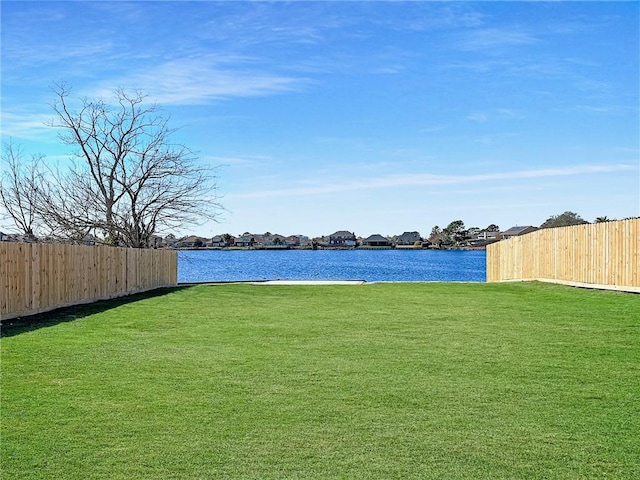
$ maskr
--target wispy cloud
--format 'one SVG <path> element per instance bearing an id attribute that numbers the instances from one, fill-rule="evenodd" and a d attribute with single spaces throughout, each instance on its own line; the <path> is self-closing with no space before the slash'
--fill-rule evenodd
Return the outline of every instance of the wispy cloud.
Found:
<path id="1" fill-rule="evenodd" d="M 55 138 L 54 130 L 48 125 L 54 117 L 50 114 L 22 114 L 5 111 L 2 111 L 1 118 L 1 129 L 0 133 L 3 138 L 13 137 L 18 139 L 41 140 L 49 135 Z"/>
<path id="2" fill-rule="evenodd" d="M 109 42 L 94 43 L 90 42 L 84 42 L 79 40 L 70 42 L 63 48 L 56 44 L 20 45 L 13 45 L 4 49 L 3 55 L 13 63 L 26 64 L 61 63 L 67 62 L 70 60 L 78 61 L 85 60 L 93 60 L 97 57 L 102 57 L 112 52 L 113 48 L 113 44 Z"/>
<path id="3" fill-rule="evenodd" d="M 471 175 L 400 174 L 394 174 L 373 178 L 337 183 L 318 184 L 299 187 L 258 191 L 242 194 L 235 194 L 234 197 L 241 198 L 265 198 L 295 196 L 304 196 L 376 189 L 415 186 L 434 186 L 503 181 L 542 178 L 553 178 L 573 176 L 638 170 L 638 165 L 622 164 L 614 164 L 612 165 L 581 165 L 562 168 L 557 168 Z"/>
<path id="4" fill-rule="evenodd" d="M 214 55 L 207 55 L 202 57 L 176 59 L 135 72 L 128 76 L 105 81 L 95 94 L 102 96 L 109 96 L 114 85 L 142 90 L 162 104 L 174 104 L 189 105 L 208 104 L 215 100 L 231 97 L 263 96 L 301 89 L 307 79 L 264 72 L 241 65 L 233 66 L 228 58 L 221 58 Z M 249 63 L 246 59 L 235 58 L 238 64 Z"/>

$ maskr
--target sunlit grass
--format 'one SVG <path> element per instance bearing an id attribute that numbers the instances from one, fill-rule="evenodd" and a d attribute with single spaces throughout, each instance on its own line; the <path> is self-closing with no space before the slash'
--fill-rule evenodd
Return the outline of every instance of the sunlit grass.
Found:
<path id="1" fill-rule="evenodd" d="M 2 478 L 64 479 L 323 478 L 513 478 L 640 478 L 640 296 L 540 284 L 376 284 L 360 286 L 203 286 L 168 291 L 165 295 L 140 297 L 134 302 L 107 302 L 50 315 L 39 325 L 4 326 L 2 342 L 1 426 Z"/>

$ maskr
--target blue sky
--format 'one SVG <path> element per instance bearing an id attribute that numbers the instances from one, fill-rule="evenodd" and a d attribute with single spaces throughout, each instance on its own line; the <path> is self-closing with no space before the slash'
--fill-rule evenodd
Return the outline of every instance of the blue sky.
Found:
<path id="1" fill-rule="evenodd" d="M 43 154 L 53 163 L 70 155 L 46 122 L 52 118 L 53 82 L 70 82 L 77 96 L 106 97 L 117 87 L 140 89 L 162 105 L 179 131 L 176 138 L 198 152 L 202 165 L 219 166 L 218 188 L 224 208 L 219 223 L 192 227 L 191 232 L 208 236 L 219 233 L 265 232 L 319 236 L 345 229 L 365 237 L 376 232 L 387 236 L 417 229 L 426 237 L 432 228 L 461 218 L 468 227 L 538 225 L 551 215 L 572 210 L 591 222 L 598 216 L 621 218 L 640 215 L 639 2 L 229 2 L 1 2 L 2 138 L 20 144 L 26 153 Z"/>

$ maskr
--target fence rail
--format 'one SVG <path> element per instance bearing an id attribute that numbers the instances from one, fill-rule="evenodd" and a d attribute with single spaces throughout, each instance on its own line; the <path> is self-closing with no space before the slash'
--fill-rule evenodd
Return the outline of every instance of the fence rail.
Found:
<path id="1" fill-rule="evenodd" d="M 38 313 L 61 307 L 117 297 L 152 289 L 177 284 L 177 255 L 175 251 L 165 250 L 149 250 L 113 247 L 97 247 L 56 244 L 35 244 L 0 242 L 0 320 Z"/>
<path id="2" fill-rule="evenodd" d="M 581 286 L 586 286 L 640 292 L 640 219 L 625 220 L 539 230 L 531 233 L 492 244 L 487 247 L 487 282 L 523 280 L 539 280 Z"/>

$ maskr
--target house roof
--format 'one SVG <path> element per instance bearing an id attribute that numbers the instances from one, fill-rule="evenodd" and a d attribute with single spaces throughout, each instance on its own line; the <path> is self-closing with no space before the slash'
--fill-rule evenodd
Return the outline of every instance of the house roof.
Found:
<path id="1" fill-rule="evenodd" d="M 498 238 L 488 238 L 486 239 L 472 239 L 467 243 L 471 246 L 484 246 L 498 242 Z"/>
<path id="2" fill-rule="evenodd" d="M 521 234 L 526 230 L 530 230 L 531 232 L 531 229 L 537 230 L 537 227 L 529 226 L 515 226 L 503 232 L 502 233 L 503 237 L 505 235 L 517 235 Z"/>
<path id="3" fill-rule="evenodd" d="M 419 232 L 415 231 L 412 232 L 405 232 L 397 238 L 398 243 L 399 242 L 410 242 L 412 243 L 416 241 L 420 241 L 421 239 Z"/>
<path id="4" fill-rule="evenodd" d="M 201 242 L 209 240 L 207 238 L 191 235 L 192 236 L 188 236 L 180 240 L 180 243 L 187 242 L 192 242 L 201 241 Z"/>
<path id="5" fill-rule="evenodd" d="M 355 238 L 355 235 L 352 233 L 348 231 L 338 231 L 330 235 L 330 237 L 344 237 Z"/>
<path id="6" fill-rule="evenodd" d="M 388 242 L 390 243 L 389 239 L 378 234 L 374 234 L 364 239 L 364 242 Z"/>

